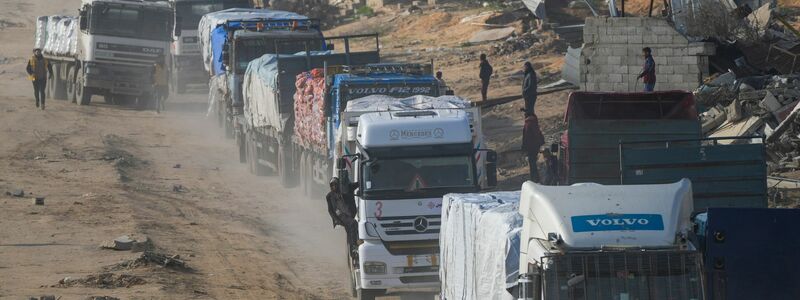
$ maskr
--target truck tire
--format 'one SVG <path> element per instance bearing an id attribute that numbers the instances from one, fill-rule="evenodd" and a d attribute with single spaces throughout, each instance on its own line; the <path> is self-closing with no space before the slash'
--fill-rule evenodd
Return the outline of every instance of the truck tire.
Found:
<path id="1" fill-rule="evenodd" d="M 233 139 L 234 137 L 234 129 L 231 123 L 226 119 L 224 123 L 224 127 L 225 137 L 227 139 Z"/>
<path id="2" fill-rule="evenodd" d="M 270 168 L 259 163 L 258 147 L 256 141 L 251 141 L 251 157 L 253 169 L 253 173 L 257 176 L 268 176 L 274 174 Z"/>
<path id="3" fill-rule="evenodd" d="M 238 131 L 236 135 L 236 143 L 238 147 L 239 157 L 239 162 L 242 163 L 246 163 L 247 161 L 247 156 L 245 144 L 245 139 L 246 137 L 244 133 L 240 131 Z"/>
<path id="4" fill-rule="evenodd" d="M 79 71 L 75 83 L 75 95 L 76 101 L 78 105 L 88 105 L 91 100 L 92 93 L 91 89 L 83 86 L 83 73 Z"/>
<path id="5" fill-rule="evenodd" d="M 249 136 L 245 136 L 244 143 L 245 152 L 248 168 L 249 173 L 251 174 L 255 174 L 255 168 L 254 166 L 255 160 L 251 143 Z"/>
<path id="6" fill-rule="evenodd" d="M 53 77 L 48 83 L 48 89 L 49 95 L 51 99 L 62 100 L 66 100 L 68 97 L 66 87 L 66 82 L 59 77 L 60 73 L 62 67 L 57 64 L 52 65 L 53 71 Z"/>
<path id="7" fill-rule="evenodd" d="M 292 177 L 293 173 L 291 167 L 292 169 L 292 157 L 291 148 L 286 146 L 284 143 L 278 143 L 278 166 L 281 185 L 285 188 L 293 188 L 296 184 L 295 180 Z"/>
<path id="8" fill-rule="evenodd" d="M 357 299 L 360 300 L 375 300 L 377 296 L 378 297 L 385 295 L 385 290 L 359 289 L 357 291 Z"/>
<path id="9" fill-rule="evenodd" d="M 356 275 L 355 268 L 356 270 L 355 263 L 350 254 L 350 246 L 345 242 L 345 253 L 350 272 L 349 273 L 350 284 L 351 290 L 351 297 L 358 297 L 358 291 Z"/>

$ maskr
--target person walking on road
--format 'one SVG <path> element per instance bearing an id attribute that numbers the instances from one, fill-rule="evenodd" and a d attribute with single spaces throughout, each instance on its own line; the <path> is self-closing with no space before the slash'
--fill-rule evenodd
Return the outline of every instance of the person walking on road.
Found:
<path id="1" fill-rule="evenodd" d="M 41 49 L 37 48 L 33 50 L 33 55 L 29 60 L 26 69 L 29 78 L 33 84 L 35 99 L 37 108 L 45 109 L 45 93 L 48 77 L 52 78 L 53 74 L 52 67 L 47 59 L 43 57 Z"/>
<path id="2" fill-rule="evenodd" d="M 328 211 L 333 223 L 334 229 L 338 224 L 344 227 L 346 232 L 348 245 L 350 246 L 351 255 L 355 248 L 358 238 L 357 233 L 357 223 L 355 219 L 356 211 L 354 200 L 350 191 L 340 192 L 340 183 L 338 178 L 335 177 L 330 180 L 330 191 L 326 196 Z"/>
<path id="3" fill-rule="evenodd" d="M 541 147 L 544 143 L 544 137 L 540 129 L 536 115 L 532 114 L 526 114 L 526 118 L 524 122 L 522 141 L 522 150 L 526 152 L 529 165 L 529 180 L 538 183 L 539 181 L 539 176 L 537 168 L 538 153 Z"/>
<path id="4" fill-rule="evenodd" d="M 642 72 L 638 75 L 637 79 L 642 78 L 644 85 L 644 92 L 653 92 L 655 87 L 656 79 L 656 71 L 655 62 L 652 56 L 652 50 L 648 47 L 641 49 L 645 60 Z"/>
<path id="5" fill-rule="evenodd" d="M 154 64 L 153 72 L 154 84 L 154 96 L 156 112 L 160 114 L 160 111 L 164 109 L 165 102 L 169 93 L 168 82 L 166 70 L 164 67 L 163 57 L 162 60 Z"/>
<path id="6" fill-rule="evenodd" d="M 525 102 L 525 106 L 523 110 L 526 114 L 535 114 L 534 109 L 537 98 L 538 92 L 537 90 L 538 80 L 535 70 L 530 62 L 525 62 L 524 67 L 524 77 L 523 81 L 522 92 L 523 98 Z"/>
<path id="7" fill-rule="evenodd" d="M 493 68 L 489 63 L 487 59 L 486 54 L 480 54 L 480 67 L 479 76 L 481 80 L 481 91 L 482 101 L 486 101 L 487 99 L 488 88 L 491 76 L 493 73 Z"/>

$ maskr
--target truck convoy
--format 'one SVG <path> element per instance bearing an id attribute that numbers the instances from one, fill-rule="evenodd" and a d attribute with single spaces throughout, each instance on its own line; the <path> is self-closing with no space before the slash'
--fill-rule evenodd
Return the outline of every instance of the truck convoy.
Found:
<path id="1" fill-rule="evenodd" d="M 247 8 L 251 6 L 249 0 L 169 0 L 173 10 L 173 19 L 175 28 L 170 53 L 171 57 L 170 74 L 170 88 L 177 93 L 185 93 L 188 84 L 207 84 L 208 78 L 199 63 L 202 59 L 197 29 L 203 15 L 214 12 L 232 8 Z"/>
<path id="2" fill-rule="evenodd" d="M 108 103 L 121 103 L 137 99 L 140 105 L 146 106 L 151 104 L 153 92 L 153 67 L 156 62 L 164 63 L 173 34 L 172 27 L 171 7 L 165 2 L 157 2 L 122 0 L 83 0 L 77 17 L 52 16 L 39 18 L 37 26 L 37 45 L 43 44 L 43 52 L 53 66 L 54 77 L 50 85 L 50 96 L 56 99 L 70 99 L 81 105 L 89 104 L 93 95 L 102 95 Z"/>
<path id="3" fill-rule="evenodd" d="M 326 50 L 317 21 L 295 13 L 262 9 L 251 9 L 234 8 L 203 15 L 198 28 L 204 67 L 209 76 L 209 114 L 216 114 L 220 126 L 224 127 L 227 137 L 234 138 L 234 118 L 242 114 L 244 104 L 242 94 L 242 80 L 249 62 L 266 54 L 293 54 L 301 51 Z M 294 43 L 290 40 L 318 41 L 307 50 L 306 46 L 310 43 Z"/>

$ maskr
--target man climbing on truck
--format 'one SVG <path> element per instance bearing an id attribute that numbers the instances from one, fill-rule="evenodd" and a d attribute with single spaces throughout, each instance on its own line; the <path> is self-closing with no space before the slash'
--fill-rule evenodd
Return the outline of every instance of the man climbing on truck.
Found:
<path id="1" fill-rule="evenodd" d="M 326 199 L 328 207 L 328 211 L 333 223 L 334 228 L 338 225 L 343 226 L 346 230 L 348 246 L 352 255 L 357 238 L 357 223 L 355 219 L 356 211 L 353 190 L 357 185 L 353 183 L 348 184 L 348 190 L 340 192 L 340 180 L 335 177 L 330 180 L 330 192 L 326 195 Z"/>
<path id="2" fill-rule="evenodd" d="M 43 57 L 42 50 L 38 48 L 33 50 L 33 55 L 29 60 L 26 69 L 29 78 L 33 83 L 36 105 L 37 108 L 45 109 L 45 92 L 48 76 L 48 74 L 51 79 L 53 75 L 52 67 L 47 59 Z"/>

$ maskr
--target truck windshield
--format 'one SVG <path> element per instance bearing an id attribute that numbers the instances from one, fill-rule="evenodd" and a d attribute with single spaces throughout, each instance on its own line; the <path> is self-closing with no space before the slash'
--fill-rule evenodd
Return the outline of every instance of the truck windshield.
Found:
<path id="1" fill-rule="evenodd" d="M 197 30 L 199 22 L 203 15 L 213 12 L 219 11 L 230 8 L 245 8 L 249 7 L 249 0 L 236 0 L 220 1 L 194 1 L 178 2 L 176 5 L 176 15 L 181 19 L 180 28 L 184 30 Z"/>
<path id="2" fill-rule="evenodd" d="M 364 184 L 363 185 L 365 192 L 409 192 L 466 188 L 472 188 L 476 186 L 471 155 L 465 155 L 461 156 L 428 157 L 375 159 L 365 163 L 363 175 Z"/>
<path id="3" fill-rule="evenodd" d="M 171 16 L 168 9 L 160 9 L 126 6 L 96 4 L 92 6 L 90 16 L 90 34 L 153 40 L 168 41 L 172 39 L 171 24 Z"/>
<path id="4" fill-rule="evenodd" d="M 248 65 L 251 61 L 264 55 L 265 54 L 275 54 L 276 50 L 274 40 L 265 38 L 259 39 L 252 39 L 238 39 L 236 46 L 236 73 L 243 74 L 246 70 Z M 286 43 L 280 43 L 279 54 L 293 54 L 307 50 L 306 49 L 306 43 L 304 42 L 294 44 Z M 317 50 L 321 49 L 321 43 L 318 41 L 313 41 L 308 43 L 309 49 Z"/>
<path id="5" fill-rule="evenodd" d="M 544 271 L 544 299 L 578 300 L 601 299 L 626 300 L 655 300 L 702 299 L 702 290 L 700 257 L 698 253 L 687 251 L 638 251 L 636 252 L 609 252 L 586 254 L 569 254 L 549 257 L 548 269 Z"/>

